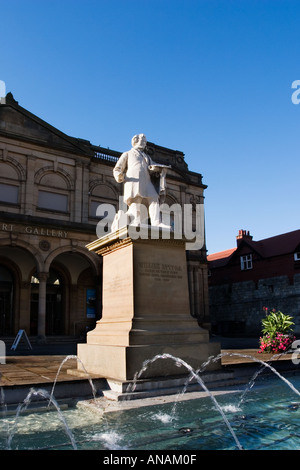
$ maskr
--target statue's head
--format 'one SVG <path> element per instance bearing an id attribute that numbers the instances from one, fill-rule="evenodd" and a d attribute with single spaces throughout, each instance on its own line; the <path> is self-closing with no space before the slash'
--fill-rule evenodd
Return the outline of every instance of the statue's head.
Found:
<path id="1" fill-rule="evenodd" d="M 143 149 L 146 147 L 147 141 L 146 136 L 143 134 L 136 134 L 132 139 L 131 144 L 132 142 L 132 147 L 135 148 L 139 149 Z"/>

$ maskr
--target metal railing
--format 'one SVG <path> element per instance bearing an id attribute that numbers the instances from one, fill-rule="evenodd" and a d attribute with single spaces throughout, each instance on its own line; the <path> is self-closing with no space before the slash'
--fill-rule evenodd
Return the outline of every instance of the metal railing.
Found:
<path id="1" fill-rule="evenodd" d="M 105 149 L 101 147 L 92 147 L 92 148 L 94 152 L 94 158 L 115 163 L 117 162 L 121 153 L 109 149 Z"/>

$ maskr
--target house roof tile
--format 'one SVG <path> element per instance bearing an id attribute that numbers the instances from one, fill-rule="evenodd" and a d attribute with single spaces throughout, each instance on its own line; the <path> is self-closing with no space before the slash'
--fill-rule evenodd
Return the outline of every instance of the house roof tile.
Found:
<path id="1" fill-rule="evenodd" d="M 239 247 L 208 255 L 207 258 L 211 267 L 218 267 L 226 265 L 233 254 L 237 252 L 240 248 L 242 246 L 248 245 L 251 250 L 255 251 L 264 258 L 267 258 L 282 255 L 295 252 L 300 244 L 300 230 L 293 231 L 257 241 L 249 240 L 250 239 L 240 240 Z"/>

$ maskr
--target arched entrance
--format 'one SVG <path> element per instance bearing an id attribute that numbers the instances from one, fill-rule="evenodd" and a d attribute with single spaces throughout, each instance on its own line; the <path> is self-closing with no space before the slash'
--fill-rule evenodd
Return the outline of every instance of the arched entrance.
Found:
<path id="1" fill-rule="evenodd" d="M 93 329 L 96 321 L 101 316 L 101 301 L 102 297 L 101 290 L 101 264 L 98 256 L 90 256 L 89 252 L 85 249 L 78 247 L 72 251 L 63 247 L 50 254 L 44 267 L 46 272 L 48 268 L 55 269 L 61 276 L 62 294 L 63 302 L 62 306 L 63 310 L 64 330 L 61 334 L 70 335 L 80 337 L 89 329 Z M 47 287 L 47 292 L 49 291 L 49 287 Z"/>
<path id="2" fill-rule="evenodd" d="M 50 269 L 46 287 L 46 330 L 45 332 L 47 336 L 62 335 L 65 333 L 64 328 L 64 304 L 63 300 L 64 294 L 64 285 L 62 277 L 56 270 Z M 37 335 L 38 331 L 38 316 L 39 294 L 39 283 L 38 274 L 36 273 L 31 278 L 31 304 L 30 327 L 30 335 Z"/>
<path id="3" fill-rule="evenodd" d="M 9 269 L 6 266 L 0 265 L 0 334 L 4 336 L 9 336 L 14 334 L 14 307 L 13 309 L 14 301 L 14 285 L 13 276 Z"/>

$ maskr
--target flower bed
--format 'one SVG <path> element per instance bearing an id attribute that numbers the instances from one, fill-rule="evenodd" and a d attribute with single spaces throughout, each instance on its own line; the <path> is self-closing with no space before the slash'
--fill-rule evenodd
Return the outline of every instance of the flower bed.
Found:
<path id="1" fill-rule="evenodd" d="M 263 328 L 262 331 L 263 335 L 260 339 L 260 346 L 259 353 L 282 353 L 287 351 L 295 340 L 296 339 L 291 328 L 294 323 L 291 316 L 283 314 L 283 313 L 274 309 L 272 309 L 269 313 L 269 309 L 266 307 L 262 307 L 266 314 L 266 317 L 262 321 Z"/>
<path id="2" fill-rule="evenodd" d="M 281 333 L 277 333 L 275 337 L 273 337 L 269 335 L 268 334 L 262 337 L 260 337 L 260 348 L 258 352 L 261 353 L 279 353 L 287 351 L 292 344 L 295 339 L 296 339 L 295 336 L 291 335 L 285 335 Z"/>

